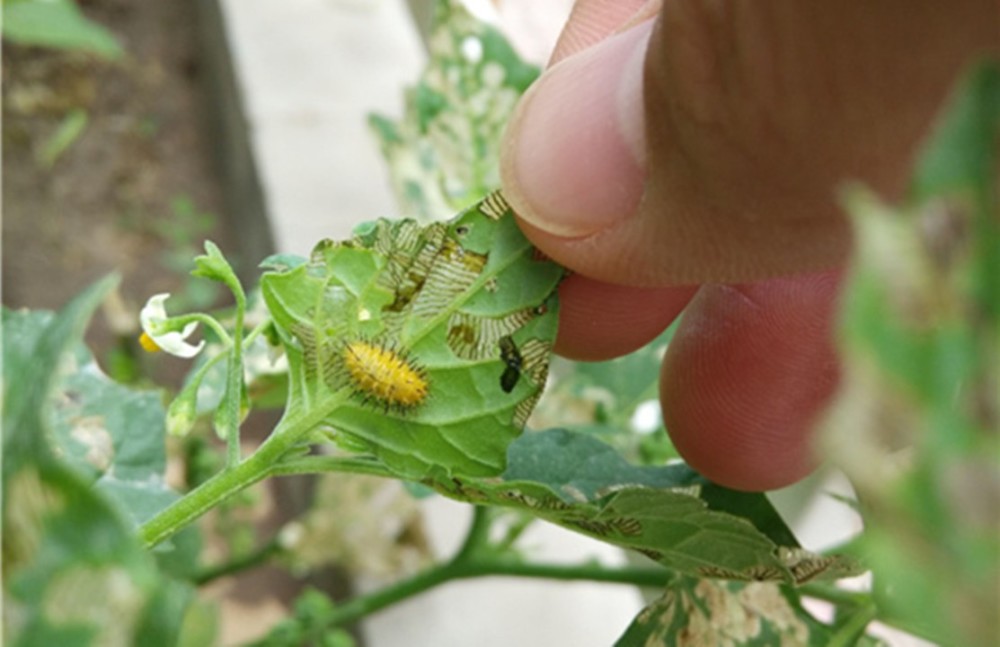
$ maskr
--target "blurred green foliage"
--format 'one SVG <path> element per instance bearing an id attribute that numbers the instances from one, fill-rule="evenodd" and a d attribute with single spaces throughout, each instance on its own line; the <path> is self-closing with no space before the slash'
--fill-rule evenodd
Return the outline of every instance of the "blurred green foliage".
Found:
<path id="1" fill-rule="evenodd" d="M 86 18 L 73 0 L 5 0 L 2 6 L 2 33 L 5 40 L 22 45 L 46 47 L 91 53 L 106 59 L 119 59 L 123 54 L 123 50 L 117 39 L 104 27 Z"/>
<path id="2" fill-rule="evenodd" d="M 881 615 L 944 644 L 995 645 L 1000 639 L 998 624 L 1000 561 L 1000 468 L 1000 212 L 997 183 L 1000 160 L 1000 66 L 993 61 L 973 69 L 959 86 L 918 163 L 907 201 L 897 207 L 888 206 L 858 187 L 846 196 L 858 243 L 842 309 L 844 385 L 827 424 L 826 446 L 858 490 L 866 527 L 857 547 L 872 568 Z"/>

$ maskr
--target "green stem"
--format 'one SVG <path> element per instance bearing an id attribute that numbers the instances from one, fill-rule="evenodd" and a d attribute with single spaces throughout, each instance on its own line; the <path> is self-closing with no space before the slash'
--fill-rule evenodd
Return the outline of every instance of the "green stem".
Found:
<path id="1" fill-rule="evenodd" d="M 244 392 L 243 373 L 243 353 L 256 336 L 262 332 L 267 321 L 257 326 L 248 336 L 243 337 L 245 303 L 245 297 L 241 291 L 235 293 L 237 303 L 233 334 L 235 339 L 241 339 L 240 343 L 230 344 L 227 366 L 225 394 L 220 407 L 224 407 L 219 433 L 226 439 L 226 469 L 237 467 L 241 460 L 240 430 Z"/>
<path id="2" fill-rule="evenodd" d="M 276 536 L 260 548 L 226 562 L 204 568 L 192 578 L 193 583 L 198 586 L 204 585 L 219 578 L 258 566 L 283 550 Z"/>
<path id="3" fill-rule="evenodd" d="M 233 495 L 268 476 L 288 450 L 317 425 L 348 396 L 343 392 L 334 395 L 322 406 L 317 406 L 299 417 L 286 415 L 264 443 L 248 458 L 234 467 L 221 472 L 182 497 L 140 526 L 139 535 L 146 547 L 152 547 L 168 538 L 212 508 Z"/>
<path id="4" fill-rule="evenodd" d="M 242 346 L 244 350 L 250 347 L 254 340 L 263 333 L 263 332 L 272 322 L 271 317 L 267 317 L 253 328 L 243 339 Z"/>
<path id="5" fill-rule="evenodd" d="M 472 560 L 459 576 L 466 578 L 485 576 L 505 576 L 548 579 L 566 581 L 589 581 L 648 587 L 664 587 L 670 575 L 664 570 L 656 568 L 635 567 L 608 568 L 591 564 L 573 565 L 530 563 L 487 558 Z"/>
<path id="6" fill-rule="evenodd" d="M 227 444 L 227 468 L 231 469 L 237 466 L 241 460 L 240 434 L 241 412 L 243 397 L 243 332 L 246 303 L 245 296 L 239 283 L 235 281 L 235 286 L 231 286 L 237 302 L 234 325 L 233 336 L 238 342 L 232 344 L 227 369 L 227 383 L 222 406 L 226 407 L 225 423 L 222 431 Z"/>
<path id="7" fill-rule="evenodd" d="M 344 456 L 313 455 L 283 460 L 271 466 L 269 470 L 269 476 L 287 476 L 305 474 L 317 474 L 331 472 L 363 474 L 388 478 L 394 477 L 381 463 L 369 458 Z"/>
<path id="8" fill-rule="evenodd" d="M 827 643 L 828 647 L 849 647 L 857 644 L 858 640 L 863 634 L 866 628 L 877 616 L 877 609 L 875 605 L 870 603 L 857 609 L 840 627 Z"/>
<path id="9" fill-rule="evenodd" d="M 449 581 L 487 576 L 508 576 L 575 581 L 581 580 L 642 586 L 663 587 L 670 575 L 662 569 L 628 567 L 622 568 L 607 568 L 594 564 L 568 565 L 529 563 L 496 557 L 494 547 L 487 545 L 491 519 L 487 508 L 477 507 L 462 546 L 450 560 L 404 580 L 369 594 L 357 597 L 338 607 L 330 622 L 331 626 L 346 625 Z"/>
<path id="10" fill-rule="evenodd" d="M 211 369 L 220 361 L 226 357 L 226 352 L 222 350 L 219 354 L 209 357 L 187 382 L 189 384 L 194 384 L 199 385 L 207 373 Z"/>
<path id="11" fill-rule="evenodd" d="M 504 576 L 549 579 L 564 581 L 589 581 L 638 586 L 663 587 L 669 576 L 665 571 L 658 569 L 625 567 L 613 569 L 592 565 L 574 565 L 523 563 L 497 559 L 472 558 L 464 562 L 451 561 L 429 569 L 412 577 L 369 594 L 357 597 L 338 607 L 336 613 L 331 620 L 331 625 L 336 626 L 349 624 L 420 593 L 451 581 L 488 576 Z"/>
<path id="12" fill-rule="evenodd" d="M 453 572 L 443 566 L 429 569 L 412 577 L 365 595 L 358 596 L 336 607 L 334 613 L 329 618 L 329 627 L 348 625 L 383 609 L 440 585 L 454 578 Z"/>
<path id="13" fill-rule="evenodd" d="M 466 535 L 461 546 L 450 562 L 452 564 L 464 564 L 472 560 L 481 549 L 488 545 L 492 518 L 489 509 L 483 506 L 473 506 L 473 517 L 467 530 Z"/>
<path id="14" fill-rule="evenodd" d="M 267 474 L 267 465 L 271 452 L 264 453 L 263 448 L 235 468 L 224 470 L 182 497 L 140 526 L 139 536 L 147 548 L 154 546 L 172 536 L 182 528 L 236 493 L 263 479 Z"/>
<path id="15" fill-rule="evenodd" d="M 798 590 L 804 596 L 827 602 L 842 610 L 849 611 L 853 614 L 847 626 L 852 627 L 866 627 L 871 621 L 876 620 L 883 624 L 933 642 L 934 637 L 928 635 L 919 627 L 914 626 L 902 619 L 895 617 L 880 610 L 869 592 L 845 590 L 834 585 L 818 583 L 811 583 L 801 586 Z M 835 644 L 854 644 L 849 641 Z M 842 635 L 848 636 L 853 635 L 848 632 Z M 842 632 L 838 632 L 837 636 L 841 636 Z"/>
<path id="16" fill-rule="evenodd" d="M 210 328 L 218 337 L 221 343 L 225 346 L 230 346 L 232 343 L 232 338 L 217 319 L 206 313 L 190 313 L 188 314 L 171 317 L 166 320 L 165 324 L 170 324 L 169 329 L 181 330 L 186 325 L 191 322 L 197 322 L 203 324 L 206 328 Z"/>
<path id="17" fill-rule="evenodd" d="M 226 389 L 220 407 L 225 407 L 225 412 L 219 432 L 226 440 L 226 469 L 232 469 L 239 465 L 241 460 L 240 437 L 240 426 L 242 398 L 242 369 L 241 344 L 234 344 L 231 349 L 227 369 Z"/>
<path id="18" fill-rule="evenodd" d="M 859 607 L 870 605 L 872 601 L 872 596 L 866 592 L 851 591 L 831 585 L 819 583 L 811 583 L 800 586 L 798 590 L 802 595 L 824 601 L 840 607 L 846 606 Z"/>

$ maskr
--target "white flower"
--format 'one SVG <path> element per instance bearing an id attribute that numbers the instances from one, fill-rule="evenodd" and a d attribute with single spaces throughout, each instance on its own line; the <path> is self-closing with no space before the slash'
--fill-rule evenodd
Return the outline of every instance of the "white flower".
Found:
<path id="1" fill-rule="evenodd" d="M 205 346 L 205 340 L 196 345 L 191 344 L 186 341 L 194 332 L 197 327 L 197 322 L 190 322 L 181 330 L 172 330 L 168 320 L 164 304 L 169 297 L 169 293 L 161 293 L 151 297 L 140 312 L 140 321 L 143 332 L 140 342 L 147 351 L 154 352 L 161 350 L 175 356 L 186 358 L 191 358 L 198 354 Z"/>

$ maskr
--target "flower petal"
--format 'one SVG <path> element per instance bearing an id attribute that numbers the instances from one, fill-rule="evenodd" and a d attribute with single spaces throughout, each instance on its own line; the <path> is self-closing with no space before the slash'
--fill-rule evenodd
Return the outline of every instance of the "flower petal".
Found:
<path id="1" fill-rule="evenodd" d="M 155 342 L 163 351 L 175 356 L 183 358 L 192 358 L 201 352 L 205 345 L 204 339 L 196 345 L 191 344 L 185 341 L 185 337 L 177 332 L 170 332 L 154 338 Z"/>
<path id="2" fill-rule="evenodd" d="M 196 346 L 185 341 L 197 330 L 198 323 L 193 321 L 187 323 L 181 331 L 169 329 L 169 318 L 166 313 L 165 302 L 170 296 L 168 292 L 151 296 L 140 312 L 140 323 L 145 335 L 158 349 L 170 354 L 183 358 L 192 358 L 202 351 L 205 345 L 204 339 Z"/>

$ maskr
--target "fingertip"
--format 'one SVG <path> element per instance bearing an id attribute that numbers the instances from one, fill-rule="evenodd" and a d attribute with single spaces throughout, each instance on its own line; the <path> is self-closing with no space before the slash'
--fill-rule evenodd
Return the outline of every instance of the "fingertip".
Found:
<path id="1" fill-rule="evenodd" d="M 695 469 L 717 483 L 740 490 L 767 490 L 786 486 L 808 475 L 818 463 L 812 445 L 812 431 L 837 385 L 839 369 L 832 338 L 837 282 L 834 272 L 791 279 L 781 279 L 743 286 L 707 286 L 694 298 L 667 352 L 660 381 L 665 423 L 678 452 Z"/>
<path id="2" fill-rule="evenodd" d="M 643 191 L 644 121 L 642 105 L 642 70 L 644 54 L 652 26 L 647 22 L 603 41 L 586 50 L 568 58 L 546 71 L 524 96 L 509 123 L 501 148 L 501 176 L 505 195 L 518 215 L 538 229 L 567 239 L 588 236 L 612 226 L 635 213 Z"/>
<path id="3" fill-rule="evenodd" d="M 681 286 L 662 288 L 640 288 L 603 283 L 580 275 L 570 275 L 560 286 L 560 317 L 555 352 L 567 358 L 584 361 L 602 361 L 626 354 L 644 346 L 664 331 L 680 313 L 696 291 L 696 286 Z"/>

